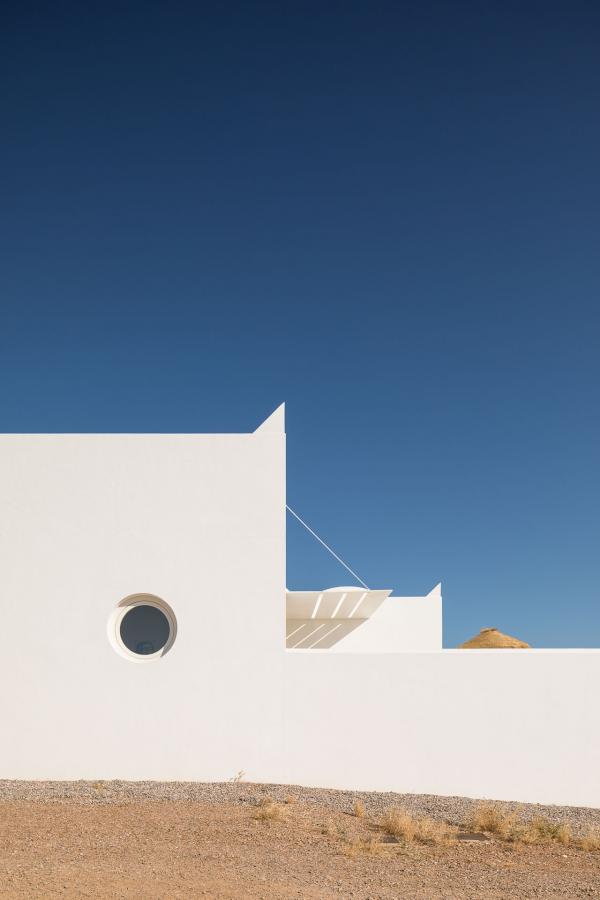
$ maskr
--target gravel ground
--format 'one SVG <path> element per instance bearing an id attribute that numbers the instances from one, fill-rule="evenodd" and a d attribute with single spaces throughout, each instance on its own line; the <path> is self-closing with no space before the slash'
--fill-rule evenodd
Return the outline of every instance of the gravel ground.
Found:
<path id="1" fill-rule="evenodd" d="M 367 815 L 378 816 L 393 806 L 405 808 L 416 816 L 426 816 L 459 825 L 465 822 L 470 811 L 479 801 L 468 798 L 377 792 L 347 791 L 241 782 L 231 783 L 167 782 L 80 781 L 74 782 L 51 781 L 35 782 L 0 780 L 0 801 L 24 801 L 47 802 L 72 801 L 85 804 L 130 803 L 150 801 L 191 802 L 215 804 L 254 804 L 265 795 L 280 803 L 291 797 L 296 802 L 319 806 L 342 813 L 350 813 L 356 800 L 364 802 Z M 600 809 L 505 802 L 497 803 L 506 810 L 518 810 L 524 821 L 542 815 L 555 823 L 568 823 L 576 835 L 590 828 L 600 828 Z"/>
<path id="2" fill-rule="evenodd" d="M 191 900 L 203 896 L 219 900 L 330 900 L 341 897 L 362 900 L 550 900 L 600 897 L 600 851 L 590 852 L 557 843 L 534 845 L 512 844 L 483 836 L 445 846 L 405 844 L 383 834 L 379 816 L 391 806 L 401 806 L 416 813 L 461 824 L 475 801 L 458 798 L 325 790 L 245 783 L 5 782 L 0 783 L 0 899 L 5 900 L 81 900 L 88 897 L 98 900 Z M 523 819 L 541 814 L 556 822 L 569 823 L 575 831 L 600 826 L 600 810 L 519 805 Z M 281 802 L 278 819 L 256 819 L 260 801 L 267 796 Z M 365 816 L 352 815 L 355 800 L 363 800 Z"/>

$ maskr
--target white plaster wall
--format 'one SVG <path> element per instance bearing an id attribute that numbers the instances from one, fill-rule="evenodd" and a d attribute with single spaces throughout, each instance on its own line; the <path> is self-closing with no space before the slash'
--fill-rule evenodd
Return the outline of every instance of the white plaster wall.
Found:
<path id="1" fill-rule="evenodd" d="M 340 641 L 331 647 L 330 652 L 374 653 L 384 653 L 406 651 L 438 650 L 442 649 L 442 605 L 441 586 L 439 585 L 426 596 L 414 597 L 387 597 L 376 611 L 358 627 L 344 636 Z"/>
<path id="2" fill-rule="evenodd" d="M 277 417 L 254 435 L 0 435 L 0 607 L 4 629 L 0 665 L 0 778 L 47 779 L 91 779 L 224 780 L 244 769 L 251 780 L 339 787 L 449 794 L 600 807 L 600 703 L 600 651 L 509 651 L 365 652 L 285 651 L 285 439 Z M 155 593 L 170 604 L 178 619 L 178 637 L 171 651 L 158 662 L 138 664 L 119 657 L 106 638 L 107 619 L 120 599 L 137 592 Z M 430 625 L 437 627 L 439 603 L 432 600 Z M 385 641 L 385 629 L 372 631 L 369 640 Z"/>
<path id="3" fill-rule="evenodd" d="M 452 795 L 600 807 L 600 705 L 597 698 L 600 681 L 600 650 L 488 650 L 385 654 L 336 654 L 287 650 L 285 724 L 286 781 L 329 787 Z"/>
<path id="4" fill-rule="evenodd" d="M 266 780 L 272 777 L 281 757 L 283 690 L 285 589 L 285 435 L 267 429 L 248 435 L 0 435 L 0 606 L 4 631 L 0 659 L 0 778 L 35 779 L 121 778 L 130 779 L 227 779 L 243 768 Z M 171 605 L 178 619 L 178 636 L 169 654 L 155 662 L 140 664 L 120 657 L 107 639 L 107 618 L 120 599 L 137 592 L 154 593 Z"/>

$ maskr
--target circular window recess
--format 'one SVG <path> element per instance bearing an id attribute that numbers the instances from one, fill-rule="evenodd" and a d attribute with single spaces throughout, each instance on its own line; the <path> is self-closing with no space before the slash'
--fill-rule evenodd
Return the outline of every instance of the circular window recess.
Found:
<path id="1" fill-rule="evenodd" d="M 137 594 L 128 597 L 121 601 L 111 615 L 108 626 L 109 639 L 115 650 L 128 659 L 139 662 L 146 662 L 158 659 L 165 655 L 172 646 L 176 636 L 177 625 L 175 616 L 170 606 L 157 596 L 149 594 Z"/>

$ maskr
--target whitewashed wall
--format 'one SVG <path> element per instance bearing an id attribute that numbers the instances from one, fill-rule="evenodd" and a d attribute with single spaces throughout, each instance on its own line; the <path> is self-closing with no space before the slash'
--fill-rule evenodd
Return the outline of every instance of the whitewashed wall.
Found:
<path id="1" fill-rule="evenodd" d="M 346 653 L 382 653 L 420 650 L 440 650 L 442 646 L 442 604 L 441 585 L 437 585 L 428 595 L 413 597 L 388 596 L 376 611 L 357 628 L 331 647 L 329 652 Z"/>
<path id="2" fill-rule="evenodd" d="M 282 736 L 285 555 L 285 435 L 267 428 L 248 435 L 0 435 L 0 606 L 3 636 L 0 658 L 0 778 L 45 779 L 112 778 L 226 779 L 243 767 L 266 777 L 280 764 Z M 107 621 L 117 602 L 138 591 L 158 595 L 171 606 L 179 622 L 176 642 L 165 658 L 139 665 L 116 654 L 107 637 Z"/>
<path id="3" fill-rule="evenodd" d="M 285 780 L 318 786 L 453 795 L 600 807 L 600 706 L 597 695 L 600 684 L 600 650 L 452 650 L 418 653 L 345 655 L 288 650 L 286 662 Z"/>
<path id="4" fill-rule="evenodd" d="M 310 651 L 285 651 L 285 440 L 281 410 L 254 435 L 0 435 L 0 607 L 3 635 L 0 657 L 0 778 L 45 779 L 91 779 L 226 780 L 242 770 L 253 780 L 600 806 L 600 651 L 451 651 L 398 653 L 378 635 L 383 653 Z M 150 592 L 169 602 L 178 620 L 177 640 L 165 658 L 141 665 L 118 656 L 107 638 L 107 620 L 120 599 L 137 592 Z M 430 603 L 432 632 L 441 600 Z"/>

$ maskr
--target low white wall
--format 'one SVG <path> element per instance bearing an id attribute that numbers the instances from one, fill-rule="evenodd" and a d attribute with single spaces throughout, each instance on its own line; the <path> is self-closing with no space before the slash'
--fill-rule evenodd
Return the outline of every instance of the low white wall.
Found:
<path id="1" fill-rule="evenodd" d="M 288 650 L 285 668 L 285 781 L 317 786 L 450 795 L 600 807 L 600 706 L 597 699 L 600 680 L 600 650 L 490 650 L 470 651 L 449 650 L 431 653 L 347 655 Z"/>

